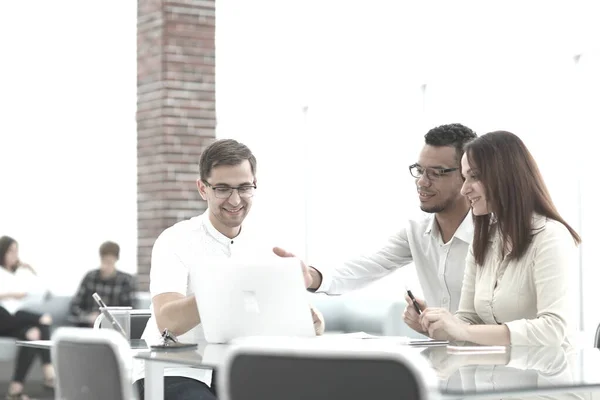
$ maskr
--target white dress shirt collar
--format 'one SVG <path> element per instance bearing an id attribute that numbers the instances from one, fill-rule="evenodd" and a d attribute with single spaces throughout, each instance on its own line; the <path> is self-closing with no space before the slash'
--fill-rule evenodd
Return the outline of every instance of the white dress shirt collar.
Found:
<path id="1" fill-rule="evenodd" d="M 472 243 L 474 232 L 473 217 L 471 211 L 469 211 L 455 232 L 453 236 L 468 244 Z M 426 229 L 425 230 L 425 234 L 429 235 L 433 232 L 439 236 L 439 228 L 436 219 L 434 215 L 430 220 Z"/>

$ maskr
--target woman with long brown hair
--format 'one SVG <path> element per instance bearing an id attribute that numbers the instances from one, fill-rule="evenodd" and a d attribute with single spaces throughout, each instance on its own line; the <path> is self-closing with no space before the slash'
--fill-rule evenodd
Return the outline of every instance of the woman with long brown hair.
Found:
<path id="1" fill-rule="evenodd" d="M 484 135 L 467 144 L 461 165 L 464 182 L 461 192 L 470 201 L 474 218 L 474 239 L 467 258 L 459 308 L 455 316 L 441 308 L 426 308 L 421 315 L 422 328 L 432 337 L 471 342 L 486 345 L 542 345 L 553 346 L 569 344 L 569 336 L 573 330 L 571 319 L 572 311 L 570 305 L 574 294 L 569 289 L 569 272 L 574 266 L 576 246 L 581 240 L 577 233 L 558 213 L 534 159 L 520 138 L 510 132 L 496 131 Z"/>

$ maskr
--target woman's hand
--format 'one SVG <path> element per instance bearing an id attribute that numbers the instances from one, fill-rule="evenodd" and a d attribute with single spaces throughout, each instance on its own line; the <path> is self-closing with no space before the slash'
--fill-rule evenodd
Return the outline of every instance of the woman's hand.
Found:
<path id="1" fill-rule="evenodd" d="M 428 308 L 421 314 L 421 326 L 428 336 L 435 339 L 442 340 L 465 341 L 469 341 L 468 324 L 460 320 L 444 308 Z"/>
<path id="2" fill-rule="evenodd" d="M 19 300 L 27 296 L 27 293 L 23 292 L 9 292 L 11 293 L 6 293 L 0 294 L 0 300 L 7 299 L 15 299 Z"/>
<path id="3" fill-rule="evenodd" d="M 28 269 L 32 274 L 37 275 L 37 272 L 29 264 L 25 263 L 20 263 L 19 265 L 19 269 L 20 268 Z"/>

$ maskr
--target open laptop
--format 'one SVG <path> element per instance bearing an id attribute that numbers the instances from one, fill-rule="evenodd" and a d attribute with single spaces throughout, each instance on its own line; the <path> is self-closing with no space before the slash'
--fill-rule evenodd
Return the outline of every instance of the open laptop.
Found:
<path id="1" fill-rule="evenodd" d="M 198 308 L 206 340 L 210 343 L 228 343 L 235 339 L 254 336 L 291 336 L 310 337 L 315 335 L 307 292 L 305 288 L 300 261 L 294 258 L 283 258 L 274 257 L 262 260 L 242 260 L 226 259 L 204 260 L 205 264 L 191 273 Z"/>

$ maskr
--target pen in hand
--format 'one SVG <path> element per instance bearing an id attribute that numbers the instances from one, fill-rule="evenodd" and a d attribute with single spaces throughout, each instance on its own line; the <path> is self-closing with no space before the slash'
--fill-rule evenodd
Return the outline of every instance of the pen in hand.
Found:
<path id="1" fill-rule="evenodd" d="M 410 289 L 406 288 L 406 291 L 408 295 L 412 302 L 413 306 L 415 309 L 418 315 L 421 315 L 422 313 L 422 312 L 417 302 Z"/>

